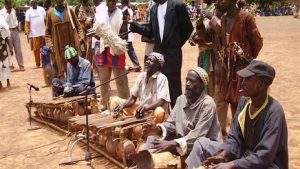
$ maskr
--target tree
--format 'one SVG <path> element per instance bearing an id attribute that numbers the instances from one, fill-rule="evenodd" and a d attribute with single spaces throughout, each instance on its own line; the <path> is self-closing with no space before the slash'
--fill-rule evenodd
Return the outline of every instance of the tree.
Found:
<path id="1" fill-rule="evenodd" d="M 13 7 L 16 8 L 22 6 L 30 6 L 30 0 L 12 0 L 13 4 Z M 69 0 L 70 5 L 77 5 L 80 1 L 81 0 Z M 0 8 L 4 7 L 4 1 L 6 0 L 0 0 Z M 43 2 L 43 0 L 37 0 L 38 4 L 41 2 Z"/>

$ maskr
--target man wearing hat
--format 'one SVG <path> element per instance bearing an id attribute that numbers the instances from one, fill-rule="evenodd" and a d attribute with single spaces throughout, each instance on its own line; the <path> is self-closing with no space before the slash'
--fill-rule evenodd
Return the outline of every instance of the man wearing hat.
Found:
<path id="1" fill-rule="evenodd" d="M 83 58 L 78 56 L 77 51 L 72 47 L 66 46 L 65 49 L 65 58 L 68 63 L 67 64 L 67 80 L 66 82 L 62 80 L 57 78 L 53 79 L 52 84 L 53 97 L 57 97 L 61 95 L 63 95 L 66 97 L 76 96 L 80 94 L 83 91 L 87 89 L 87 87 L 93 87 L 95 86 L 95 82 L 93 77 L 91 65 L 89 61 Z M 93 91 L 90 92 L 94 92 L 94 89 Z"/>
<path id="2" fill-rule="evenodd" d="M 163 108 L 163 111 L 168 113 L 169 105 L 170 101 L 170 97 L 167 77 L 160 72 L 164 64 L 164 57 L 161 53 L 151 52 L 145 63 L 145 72 L 140 73 L 135 82 L 131 91 L 131 95 L 126 101 L 117 97 L 111 98 L 111 110 L 118 112 L 123 108 L 122 112 L 126 115 L 130 115 L 136 112 L 136 117 L 141 118 L 149 111 L 153 111 L 154 114 L 159 111 Z M 137 99 L 139 99 L 139 104 L 136 104 Z M 161 119 L 164 120 L 164 117 Z"/>
<path id="3" fill-rule="evenodd" d="M 152 142 L 153 146 L 154 147 L 150 147 L 157 150 L 154 151 L 159 152 L 170 151 L 176 154 L 180 154 L 182 156 L 188 154 L 191 150 L 195 141 L 198 140 L 202 140 L 208 143 L 222 142 L 222 138 L 221 129 L 217 116 L 216 111 L 216 106 L 214 101 L 204 90 L 208 84 L 209 80 L 208 75 L 205 70 L 199 67 L 197 67 L 189 70 L 186 79 L 186 93 L 178 97 L 175 105 L 170 115 L 167 120 L 163 123 L 159 124 L 153 128 L 154 134 L 161 136 L 161 138 Z"/>
<path id="4" fill-rule="evenodd" d="M 197 142 L 194 147 L 190 155 L 190 159 L 187 160 L 188 168 L 192 168 L 197 167 L 203 164 L 207 166 L 213 165 L 213 169 L 219 169 L 223 168 L 230 169 L 238 168 L 259 169 L 288 169 L 288 161 L 287 126 L 283 109 L 279 102 L 266 93 L 269 87 L 272 83 L 275 76 L 275 71 L 273 67 L 264 62 L 256 60 L 253 60 L 247 67 L 237 72 L 238 75 L 243 79 L 240 91 L 245 96 L 240 99 L 232 124 L 228 137 L 225 143 L 216 148 L 206 147 Z M 214 154 L 216 155 L 206 159 L 206 157 L 211 155 Z"/>

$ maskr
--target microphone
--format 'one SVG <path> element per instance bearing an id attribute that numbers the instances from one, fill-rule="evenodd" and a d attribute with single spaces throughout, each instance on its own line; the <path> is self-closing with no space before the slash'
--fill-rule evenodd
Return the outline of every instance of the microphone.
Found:
<path id="1" fill-rule="evenodd" d="M 28 86 L 30 86 L 30 88 L 34 88 L 36 90 L 34 91 L 39 91 L 39 88 L 31 84 L 27 83 Z"/>

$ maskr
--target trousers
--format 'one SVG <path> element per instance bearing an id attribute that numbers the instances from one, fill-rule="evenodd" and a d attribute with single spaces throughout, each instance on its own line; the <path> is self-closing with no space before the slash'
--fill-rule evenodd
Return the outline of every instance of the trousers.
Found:
<path id="1" fill-rule="evenodd" d="M 133 49 L 133 44 L 132 42 L 128 42 L 128 48 L 127 52 L 129 56 L 129 57 L 132 62 L 135 68 L 136 67 L 140 67 L 139 61 L 135 52 L 134 47 Z"/>
<path id="2" fill-rule="evenodd" d="M 16 29 L 12 29 L 10 30 L 11 34 L 11 37 L 9 39 L 9 43 L 10 49 L 14 49 L 14 54 L 15 52 L 16 59 L 20 68 L 23 67 L 24 67 L 23 55 L 22 55 L 20 39 L 18 30 Z"/>
<path id="3" fill-rule="evenodd" d="M 181 70 L 179 70 L 179 71 L 167 73 L 163 72 L 163 74 L 167 77 L 168 81 L 170 94 L 171 101 L 171 105 L 172 109 L 174 107 L 178 96 L 180 96 L 182 94 L 182 90 L 181 75 Z"/>
<path id="4" fill-rule="evenodd" d="M 116 77 L 126 72 L 125 68 L 112 68 L 106 65 L 101 65 L 100 67 L 99 65 L 100 83 L 102 83 L 111 79 L 111 74 L 113 71 L 114 76 Z M 127 75 L 121 77 L 116 79 L 116 84 L 117 88 L 118 96 L 124 99 L 127 99 L 130 95 L 129 87 L 128 84 L 128 80 Z M 106 84 L 101 86 L 100 88 L 101 96 L 102 98 L 101 103 L 104 108 L 108 108 L 109 106 L 109 100 L 110 96 L 109 89 L 109 83 Z"/>

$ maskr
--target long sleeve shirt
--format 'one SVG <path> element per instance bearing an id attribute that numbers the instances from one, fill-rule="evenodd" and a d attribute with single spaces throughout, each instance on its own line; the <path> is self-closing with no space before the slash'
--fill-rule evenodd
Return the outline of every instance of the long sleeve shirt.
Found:
<path id="1" fill-rule="evenodd" d="M 79 57 L 79 61 L 77 66 L 76 67 L 72 66 L 69 62 L 67 65 L 67 83 L 71 83 L 74 87 L 74 85 L 77 86 L 83 85 L 92 86 L 96 85 L 92 74 L 92 69 L 91 65 L 89 61 L 83 58 Z"/>
<path id="2" fill-rule="evenodd" d="M 193 104 L 189 105 L 187 103 L 187 99 L 185 95 L 182 95 L 178 97 L 175 105 L 170 115 L 166 121 L 158 126 L 162 127 L 162 131 L 166 131 L 166 137 L 173 139 L 180 145 L 177 149 L 178 153 L 183 155 L 190 151 L 192 147 L 194 142 L 200 137 L 204 137 L 208 138 L 213 141 L 222 141 L 221 128 L 217 117 L 216 110 L 216 106 L 213 100 L 208 94 L 202 93 L 200 97 Z"/>
<path id="3" fill-rule="evenodd" d="M 284 112 L 282 107 L 276 100 L 269 96 L 269 100 L 267 104 L 259 114 L 252 119 L 248 111 L 249 105 L 249 98 L 243 97 L 240 99 L 236 115 L 233 120 L 231 128 L 226 142 L 221 146 L 221 150 L 225 150 L 226 154 L 234 163 L 239 169 L 247 169 L 252 168 L 258 169 L 273 168 L 288 169 L 288 158 L 287 127 Z M 242 113 L 246 114 L 242 117 Z M 240 122 L 244 120 L 244 123 Z"/>

